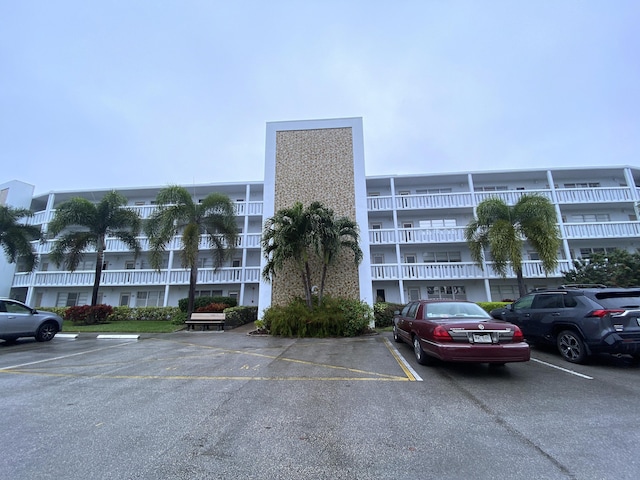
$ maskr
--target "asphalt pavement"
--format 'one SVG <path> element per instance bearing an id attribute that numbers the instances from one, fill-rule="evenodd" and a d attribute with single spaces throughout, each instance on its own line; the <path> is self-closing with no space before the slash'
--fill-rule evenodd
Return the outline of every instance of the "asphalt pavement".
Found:
<path id="1" fill-rule="evenodd" d="M 496 368 L 485 365 L 441 365 L 429 368 L 415 364 L 410 346 L 393 343 L 390 333 L 347 339 L 302 339 L 247 335 L 250 326 L 223 332 L 180 332 L 129 339 L 98 340 L 95 334 L 81 334 L 75 340 L 59 338 L 44 344 L 26 338 L 11 345 L 0 342 L 0 392 L 4 416 L 0 439 L 0 477 L 11 479 L 319 479 L 636 479 L 640 470 L 638 420 L 640 412 L 640 368 L 625 359 L 604 358 L 584 367 L 568 364 L 552 351 L 532 350 L 533 361 Z"/>

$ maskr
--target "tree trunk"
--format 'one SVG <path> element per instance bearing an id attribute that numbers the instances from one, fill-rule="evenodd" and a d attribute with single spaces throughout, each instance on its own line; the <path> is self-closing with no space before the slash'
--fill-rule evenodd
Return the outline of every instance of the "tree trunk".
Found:
<path id="1" fill-rule="evenodd" d="M 103 269 L 104 253 L 104 237 L 100 236 L 97 242 L 97 256 L 93 288 L 92 293 L 91 306 L 95 306 L 97 303 L 99 288 L 101 278 L 101 274 Z"/>
<path id="2" fill-rule="evenodd" d="M 195 289 L 197 282 L 197 275 L 198 271 L 197 266 L 195 264 L 191 266 L 190 275 L 190 279 L 188 297 L 187 318 L 190 318 L 191 314 L 192 314 L 194 309 Z"/>
<path id="3" fill-rule="evenodd" d="M 320 306 L 322 303 L 323 295 L 325 284 L 327 269 L 327 263 L 323 264 L 323 267 L 320 285 L 319 292 L 318 302 Z"/>
<path id="4" fill-rule="evenodd" d="M 525 288 L 522 269 L 518 268 L 516 271 L 517 281 L 519 292 L 520 297 L 524 296 L 527 293 Z"/>

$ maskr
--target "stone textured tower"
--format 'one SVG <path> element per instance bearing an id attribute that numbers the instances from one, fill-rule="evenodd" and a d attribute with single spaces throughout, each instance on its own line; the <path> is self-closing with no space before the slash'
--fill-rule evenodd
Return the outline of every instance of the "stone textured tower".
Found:
<path id="1" fill-rule="evenodd" d="M 356 266 L 351 252 L 346 252 L 328 272 L 325 293 L 336 296 L 358 298 L 372 305 L 371 278 L 369 252 L 367 211 L 362 128 L 362 118 L 349 118 L 345 119 L 319 120 L 268 123 L 267 128 L 263 219 L 267 219 L 280 209 L 293 206 L 298 201 L 306 207 L 315 200 L 334 210 L 337 217 L 346 216 L 356 221 L 360 229 L 360 245 L 365 257 L 360 265 Z M 271 283 L 262 282 L 260 289 L 260 312 L 272 304 L 285 304 L 294 296 L 304 296 L 302 282 L 297 272 L 283 272 Z M 319 268 L 318 272 L 312 280 L 319 283 Z"/>

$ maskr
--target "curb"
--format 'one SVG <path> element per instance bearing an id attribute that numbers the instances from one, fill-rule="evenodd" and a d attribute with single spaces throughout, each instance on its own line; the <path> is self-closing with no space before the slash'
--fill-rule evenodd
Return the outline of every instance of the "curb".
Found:
<path id="1" fill-rule="evenodd" d="M 115 334 L 100 334 L 102 335 L 97 335 L 96 339 L 133 339 L 138 340 L 140 337 L 140 335 L 125 335 L 119 334 L 121 335 Z"/>

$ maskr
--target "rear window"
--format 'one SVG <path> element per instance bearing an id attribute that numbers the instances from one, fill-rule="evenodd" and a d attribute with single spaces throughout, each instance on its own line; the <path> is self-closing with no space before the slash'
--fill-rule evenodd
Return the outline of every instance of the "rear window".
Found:
<path id="1" fill-rule="evenodd" d="M 595 297 L 602 306 L 606 308 L 640 308 L 640 291 L 629 291 L 625 292 L 601 292 L 596 294 Z"/>

